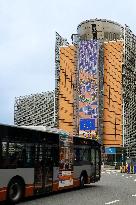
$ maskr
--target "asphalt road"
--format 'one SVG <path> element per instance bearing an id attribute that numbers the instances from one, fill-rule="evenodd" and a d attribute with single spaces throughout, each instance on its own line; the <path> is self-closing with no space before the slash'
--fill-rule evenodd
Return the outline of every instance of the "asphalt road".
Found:
<path id="1" fill-rule="evenodd" d="M 90 185 L 85 188 L 81 190 L 73 190 L 56 194 L 52 194 L 48 196 L 44 197 L 31 199 L 20 203 L 20 205 L 106 205 L 110 204 L 123 205 L 136 205 L 136 175 L 130 174 L 123 174 L 113 170 L 109 171 L 107 170 L 102 172 L 102 174 L 101 181 L 94 184 Z"/>

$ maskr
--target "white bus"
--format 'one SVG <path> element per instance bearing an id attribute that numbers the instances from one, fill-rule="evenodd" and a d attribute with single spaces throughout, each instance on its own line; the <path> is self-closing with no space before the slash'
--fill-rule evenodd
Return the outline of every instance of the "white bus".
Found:
<path id="1" fill-rule="evenodd" d="M 58 191 L 63 189 L 67 189 L 75 187 L 79 187 L 83 188 L 85 184 L 88 184 L 100 180 L 101 172 L 101 161 L 100 144 L 94 140 L 75 137 L 70 136 L 69 134 L 61 131 L 59 132 L 53 132 L 20 127 L 5 125 L 0 124 L 0 201 L 4 201 L 6 200 L 10 201 L 10 204 L 19 202 L 22 198 L 46 193 Z"/>

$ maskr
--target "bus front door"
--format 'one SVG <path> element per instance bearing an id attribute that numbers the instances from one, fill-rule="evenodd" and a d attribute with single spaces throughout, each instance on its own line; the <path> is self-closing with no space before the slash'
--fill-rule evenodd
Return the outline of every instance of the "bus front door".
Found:
<path id="1" fill-rule="evenodd" d="M 96 171 L 95 168 L 96 170 L 95 166 L 96 162 L 95 157 L 95 149 L 93 148 L 91 148 L 91 172 L 90 176 L 91 178 L 91 182 L 95 182 L 95 175 Z"/>
<path id="2" fill-rule="evenodd" d="M 35 194 L 41 194 L 47 193 L 51 191 L 52 191 L 53 175 L 52 163 L 50 161 L 49 163 L 50 151 L 48 148 L 46 150 L 45 147 L 42 145 L 40 145 L 35 147 L 35 164 L 34 181 L 34 188 Z"/>
<path id="3" fill-rule="evenodd" d="M 95 167 L 95 177 L 96 181 L 100 179 L 101 163 L 100 160 L 101 162 L 100 158 L 101 160 L 100 151 L 101 150 L 96 149 L 95 162 L 96 160 Z"/>

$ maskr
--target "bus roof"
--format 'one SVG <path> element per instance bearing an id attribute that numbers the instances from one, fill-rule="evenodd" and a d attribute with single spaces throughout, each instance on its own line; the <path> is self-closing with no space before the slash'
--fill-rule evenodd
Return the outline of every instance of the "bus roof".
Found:
<path id="1" fill-rule="evenodd" d="M 65 135 L 69 135 L 69 133 L 64 131 L 60 129 L 47 127 L 43 126 L 19 126 L 13 125 L 1 124 L 0 122 L 0 126 L 5 127 L 9 127 L 13 128 L 11 127 L 15 128 L 24 129 L 37 131 L 49 133 L 58 134 Z"/>

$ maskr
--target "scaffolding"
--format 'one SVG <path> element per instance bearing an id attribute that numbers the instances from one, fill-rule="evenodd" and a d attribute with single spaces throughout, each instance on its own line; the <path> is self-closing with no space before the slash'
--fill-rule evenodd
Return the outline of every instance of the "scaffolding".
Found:
<path id="1" fill-rule="evenodd" d="M 127 156 L 130 157 L 136 157 L 136 131 L 135 133 L 136 127 L 136 80 L 136 36 L 135 36 L 127 25 L 125 25 L 124 32 L 124 56 L 123 73 L 122 77 L 123 83 L 123 88 L 124 114 L 123 112 L 124 118 L 124 144 L 127 149 Z"/>
<path id="2" fill-rule="evenodd" d="M 14 124 L 18 126 L 28 126 L 32 125 L 36 126 L 41 125 L 48 127 L 54 127 L 54 91 L 49 91 L 51 92 L 45 92 L 38 94 L 33 94 L 25 96 L 16 97 L 15 99 L 14 110 Z"/>

